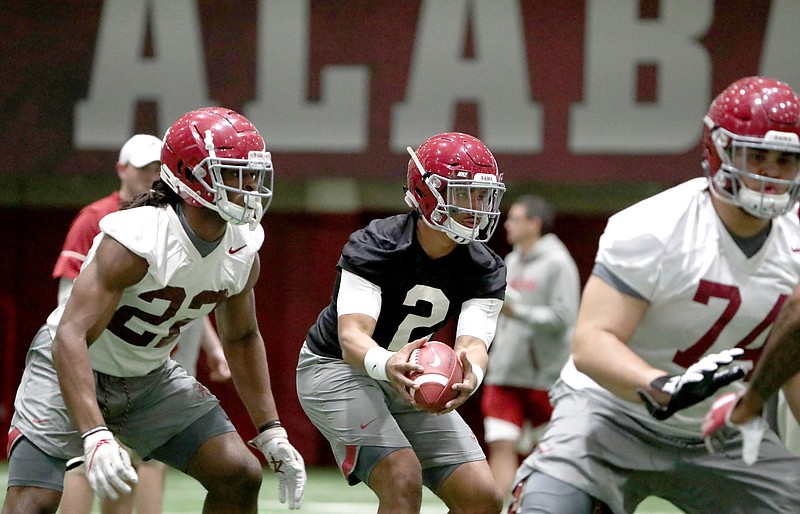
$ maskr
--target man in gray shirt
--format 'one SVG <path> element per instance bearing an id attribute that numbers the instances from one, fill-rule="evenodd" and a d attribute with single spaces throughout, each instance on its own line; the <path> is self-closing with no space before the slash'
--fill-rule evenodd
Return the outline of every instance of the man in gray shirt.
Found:
<path id="1" fill-rule="evenodd" d="M 495 340 L 491 348 L 481 408 L 484 417 L 485 437 L 489 452 L 489 464 L 501 490 L 508 495 L 518 464 L 518 447 L 526 422 L 534 429 L 534 435 L 546 426 L 552 410 L 546 390 L 557 378 L 570 353 L 570 342 L 579 304 L 580 286 L 577 265 L 564 245 L 552 231 L 554 214 L 549 204 L 538 196 L 526 195 L 517 199 L 510 207 L 505 226 L 508 241 L 514 248 L 506 257 L 508 286 Z"/>

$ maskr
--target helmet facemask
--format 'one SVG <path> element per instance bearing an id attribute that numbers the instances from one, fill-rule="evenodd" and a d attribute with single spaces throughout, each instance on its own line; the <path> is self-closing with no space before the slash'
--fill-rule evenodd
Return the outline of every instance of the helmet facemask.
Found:
<path id="1" fill-rule="evenodd" d="M 162 179 L 179 189 L 182 195 L 187 196 L 202 205 L 218 212 L 223 220 L 236 225 L 248 224 L 250 229 L 254 230 L 262 218 L 272 199 L 274 172 L 270 152 L 249 150 L 247 159 L 217 157 L 211 130 L 206 130 L 204 141 L 208 155 L 190 173 L 208 194 L 200 194 L 177 179 L 167 167 L 162 165 Z M 241 206 L 229 197 L 241 196 Z M 229 184 L 224 183 L 227 177 Z M 209 195 L 211 200 L 206 199 Z"/>
<path id="2" fill-rule="evenodd" d="M 720 168 L 711 177 L 712 170 L 708 169 L 708 163 L 704 163 L 710 178 L 712 194 L 726 202 L 738 206 L 751 215 L 764 219 L 770 219 L 789 212 L 795 205 L 800 195 L 800 167 L 792 179 L 772 178 L 747 171 L 748 154 L 754 151 L 774 151 L 793 154 L 796 163 L 800 166 L 800 141 L 797 134 L 788 132 L 768 131 L 763 138 L 743 136 L 737 135 L 721 127 L 714 127 L 711 119 L 707 116 L 705 121 L 711 131 L 711 139 L 720 161 Z M 758 184 L 757 188 L 747 187 L 745 180 L 751 184 Z"/>
<path id="3" fill-rule="evenodd" d="M 488 242 L 498 225 L 500 216 L 500 202 L 506 187 L 492 173 L 475 173 L 472 179 L 451 179 L 430 173 L 422 165 L 412 148 L 406 148 L 423 177 L 423 181 L 437 202 L 429 217 L 422 214 L 423 221 L 432 228 L 444 232 L 458 244 L 465 244 L 473 241 L 480 242 Z M 414 195 L 409 192 L 406 197 L 410 207 L 421 209 Z"/>

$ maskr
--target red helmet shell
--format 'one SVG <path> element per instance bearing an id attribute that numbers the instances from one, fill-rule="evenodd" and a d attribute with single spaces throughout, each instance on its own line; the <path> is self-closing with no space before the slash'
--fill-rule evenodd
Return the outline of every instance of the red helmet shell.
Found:
<path id="1" fill-rule="evenodd" d="M 419 170 L 413 159 L 409 159 L 407 174 L 407 186 L 409 193 L 413 195 L 422 214 L 432 223 L 431 216 L 437 206 L 438 200 L 431 192 L 424 182 L 425 175 L 434 175 L 450 180 L 472 180 L 476 174 L 490 174 L 495 176 L 498 182 L 502 182 L 502 176 L 493 155 L 481 140 L 473 136 L 457 132 L 447 132 L 430 137 L 417 149 L 416 154 L 424 170 Z M 446 197 L 447 180 L 443 180 L 438 190 L 441 195 Z"/>
<path id="2" fill-rule="evenodd" d="M 772 78 L 755 76 L 741 79 L 733 83 L 717 96 L 711 104 L 707 116 L 712 126 L 706 123 L 703 135 L 704 156 L 709 166 L 709 172 L 713 175 L 719 170 L 722 163 L 712 138 L 714 129 L 722 128 L 736 135 L 754 138 L 764 138 L 768 131 L 788 132 L 800 135 L 800 100 L 795 92 L 785 83 Z"/>
<path id="3" fill-rule="evenodd" d="M 188 112 L 175 121 L 166 132 L 162 148 L 161 157 L 162 165 L 169 169 L 179 180 L 209 203 L 215 203 L 215 193 L 206 189 L 198 178 L 198 174 L 202 176 L 207 174 L 207 170 L 196 170 L 197 166 L 210 155 L 205 143 L 206 131 L 211 130 L 213 137 L 214 151 L 217 158 L 247 159 L 250 151 L 265 151 L 265 143 L 255 126 L 244 116 L 232 110 L 218 107 L 207 107 Z M 181 191 L 176 191 L 190 204 L 200 206 L 197 201 Z"/>

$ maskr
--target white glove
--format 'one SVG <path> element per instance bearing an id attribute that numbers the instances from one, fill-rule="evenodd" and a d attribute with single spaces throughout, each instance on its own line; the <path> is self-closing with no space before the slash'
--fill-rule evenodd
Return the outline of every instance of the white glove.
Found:
<path id="1" fill-rule="evenodd" d="M 104 426 L 98 426 L 82 434 L 84 453 L 84 460 L 88 482 L 96 494 L 102 499 L 117 500 L 120 494 L 129 494 L 132 490 L 131 484 L 137 484 L 138 476 L 131 464 L 129 455 L 114 438 L 113 434 Z"/>
<path id="2" fill-rule="evenodd" d="M 728 393 L 717 398 L 704 418 L 702 425 L 705 443 L 709 452 L 713 453 L 723 448 L 726 441 L 737 431 L 742 435 L 742 459 L 746 464 L 751 465 L 757 460 L 761 443 L 766 427 L 766 422 L 762 416 L 757 416 L 742 424 L 735 424 L 730 421 L 730 415 L 743 393 Z"/>
<path id="3" fill-rule="evenodd" d="M 291 511 L 301 507 L 306 479 L 306 473 L 303 459 L 299 452 L 289 443 L 287 433 L 283 427 L 278 426 L 265 430 L 248 443 L 252 446 L 258 448 L 265 456 L 270 468 L 278 475 L 279 483 L 279 502 L 286 503 Z"/>

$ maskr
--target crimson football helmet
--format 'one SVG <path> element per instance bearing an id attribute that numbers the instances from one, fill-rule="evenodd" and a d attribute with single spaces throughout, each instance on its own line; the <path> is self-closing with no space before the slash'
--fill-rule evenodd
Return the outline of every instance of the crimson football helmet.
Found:
<path id="1" fill-rule="evenodd" d="M 249 224 L 251 230 L 255 229 L 272 200 L 273 168 L 270 152 L 266 152 L 264 140 L 252 123 L 239 113 L 219 106 L 199 109 L 186 113 L 173 123 L 164 136 L 161 155 L 161 178 L 190 205 L 207 207 L 218 212 L 223 219 L 237 225 Z"/>
<path id="2" fill-rule="evenodd" d="M 451 132 L 435 135 L 424 142 L 415 153 L 410 147 L 406 148 L 411 157 L 408 163 L 406 203 L 419 211 L 425 223 L 432 228 L 442 231 L 459 244 L 488 241 L 496 228 L 500 217 L 500 203 L 505 187 L 495 159 L 492 154 L 478 138 L 462 133 Z"/>
<path id="3" fill-rule="evenodd" d="M 747 77 L 734 82 L 715 98 L 704 118 L 703 144 L 704 148 L 703 166 L 709 179 L 712 193 L 722 200 L 737 206 L 754 216 L 767 219 L 776 217 L 789 211 L 794 207 L 800 194 L 800 111 L 798 96 L 786 83 L 767 77 Z M 794 166 L 796 172 L 791 179 L 770 177 L 753 173 L 747 170 L 748 152 L 770 150 L 781 152 L 781 159 L 789 166 Z M 750 183 L 751 187 L 746 186 L 743 177 Z M 756 189 L 751 184 L 758 184 Z"/>

